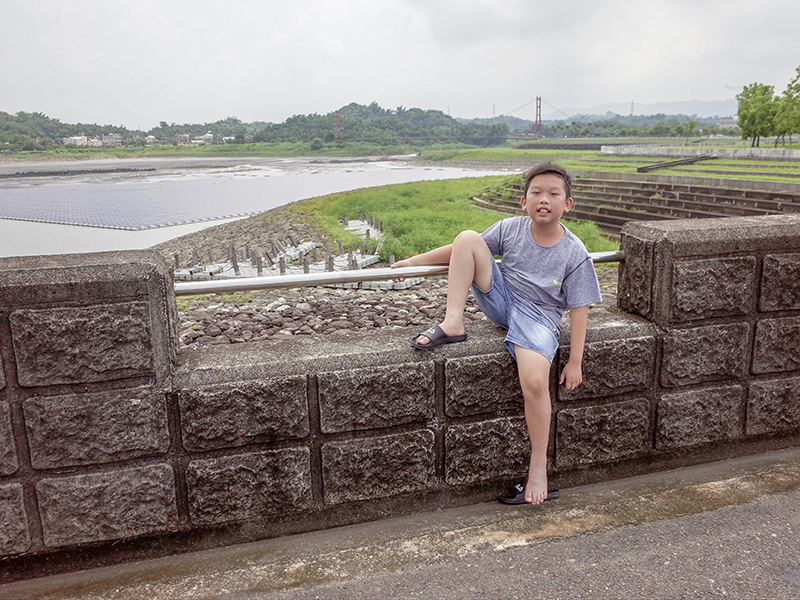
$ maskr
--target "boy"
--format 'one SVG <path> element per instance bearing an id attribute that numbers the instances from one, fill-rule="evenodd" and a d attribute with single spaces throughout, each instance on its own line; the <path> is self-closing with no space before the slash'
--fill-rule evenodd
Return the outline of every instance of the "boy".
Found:
<path id="1" fill-rule="evenodd" d="M 591 259 L 581 241 L 561 224 L 559 219 L 573 207 L 570 176 L 560 167 L 546 163 L 535 166 L 527 173 L 521 205 L 528 215 L 500 220 L 481 234 L 471 231 L 460 232 L 452 244 L 394 263 L 393 267 L 429 265 L 449 265 L 446 312 L 444 321 L 412 339 L 414 348 L 426 350 L 442 345 L 466 340 L 463 316 L 468 292 L 471 288 L 477 304 L 490 319 L 508 330 L 504 342 L 517 363 L 531 448 L 531 456 L 526 485 L 501 498 L 500 502 L 537 504 L 557 495 L 555 491 L 548 496 L 547 473 L 547 452 L 551 414 L 549 390 L 549 371 L 557 348 L 562 316 L 565 309 L 570 311 L 570 357 L 558 380 L 567 390 L 574 390 L 582 381 L 582 361 L 588 317 L 588 304 L 601 302 L 600 289 Z M 493 255 L 502 256 L 501 266 L 497 265 Z"/>

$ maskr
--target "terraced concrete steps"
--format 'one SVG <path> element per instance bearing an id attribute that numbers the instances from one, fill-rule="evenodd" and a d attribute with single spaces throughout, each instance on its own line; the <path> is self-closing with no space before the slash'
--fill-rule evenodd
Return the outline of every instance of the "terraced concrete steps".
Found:
<path id="1" fill-rule="evenodd" d="M 574 177 L 572 195 L 576 203 L 569 215 L 569 219 L 596 222 L 607 234 L 616 235 L 627 221 L 646 220 L 755 216 L 790 213 L 800 213 L 800 191 L 777 191 L 736 187 L 736 180 L 720 180 L 720 186 L 709 185 L 705 177 L 701 183 L 689 181 L 681 182 L 654 181 L 625 172 L 616 179 L 586 175 Z M 475 204 L 484 208 L 512 215 L 525 215 L 518 202 L 522 192 L 521 187 L 511 185 L 498 190 L 487 190 L 479 197 L 473 198 Z"/>

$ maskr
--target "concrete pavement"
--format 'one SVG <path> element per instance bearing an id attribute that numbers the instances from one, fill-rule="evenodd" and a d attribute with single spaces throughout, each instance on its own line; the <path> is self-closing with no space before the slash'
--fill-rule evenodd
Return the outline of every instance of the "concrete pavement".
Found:
<path id="1" fill-rule="evenodd" d="M 301 598 L 684 598 L 800 598 L 800 449 L 792 449 L 564 490 L 560 499 L 537 506 L 510 507 L 488 503 L 171 557 L 0 586 L 0 599 L 47 598 L 172 598 L 176 599 L 217 598 L 290 599 Z"/>

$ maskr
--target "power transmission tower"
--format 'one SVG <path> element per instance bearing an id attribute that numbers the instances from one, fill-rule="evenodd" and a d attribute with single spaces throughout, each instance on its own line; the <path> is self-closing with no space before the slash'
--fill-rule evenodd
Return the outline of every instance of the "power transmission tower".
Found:
<path id="1" fill-rule="evenodd" d="M 335 129 L 334 134 L 335 132 L 335 142 L 337 143 L 340 141 L 342 133 L 342 128 L 340 115 L 340 111 L 338 109 L 336 112 Z"/>

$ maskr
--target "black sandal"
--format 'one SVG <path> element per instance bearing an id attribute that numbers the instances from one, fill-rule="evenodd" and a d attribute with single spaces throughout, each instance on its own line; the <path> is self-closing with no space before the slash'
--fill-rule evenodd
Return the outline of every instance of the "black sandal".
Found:
<path id="1" fill-rule="evenodd" d="M 511 505 L 515 505 L 526 504 L 525 497 L 525 481 L 514 484 L 506 494 L 497 498 L 498 501 L 504 504 Z M 560 496 L 559 490 L 548 491 L 545 501 L 554 500 Z"/>
<path id="2" fill-rule="evenodd" d="M 439 325 L 435 325 L 428 330 L 420 334 L 411 339 L 411 344 L 414 348 L 421 349 L 432 349 L 445 344 L 463 342 L 468 338 L 466 334 L 454 336 L 449 336 L 443 331 Z M 417 341 L 420 336 L 425 336 L 430 340 L 428 344 L 419 344 Z"/>

